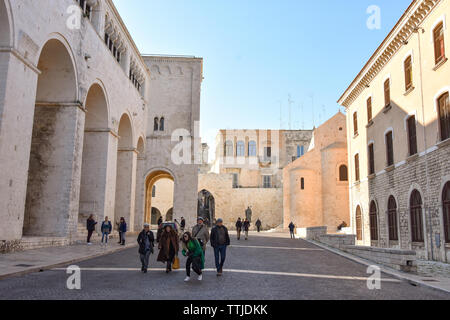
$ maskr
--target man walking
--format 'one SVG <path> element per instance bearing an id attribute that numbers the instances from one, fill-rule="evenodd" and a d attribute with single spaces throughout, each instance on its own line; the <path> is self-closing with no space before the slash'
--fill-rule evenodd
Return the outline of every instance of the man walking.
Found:
<path id="1" fill-rule="evenodd" d="M 181 217 L 180 229 L 182 234 L 184 234 L 186 223 L 186 219 L 185 221 L 184 217 Z"/>
<path id="2" fill-rule="evenodd" d="M 214 249 L 216 267 L 217 271 L 217 275 L 218 277 L 222 276 L 223 272 L 223 268 L 226 257 L 226 252 L 227 248 L 230 244 L 230 240 L 228 230 L 223 224 L 223 219 L 218 219 L 215 226 L 211 232 L 211 245 Z"/>
<path id="3" fill-rule="evenodd" d="M 295 228 L 295 226 L 292 221 L 289 225 L 289 227 L 291 239 L 295 239 L 295 232 L 294 234 Z"/>
<path id="4" fill-rule="evenodd" d="M 248 240 L 249 229 L 250 227 L 250 223 L 248 219 L 245 219 L 244 223 L 243 224 L 243 229 L 245 233 L 245 240 Z"/>
<path id="5" fill-rule="evenodd" d="M 209 241 L 210 235 L 209 237 L 209 232 L 208 227 L 204 224 L 204 220 L 202 217 L 198 217 L 197 220 L 197 225 L 193 227 L 192 232 L 192 237 L 197 239 L 202 247 L 204 254 L 206 250 L 206 246 Z"/>
<path id="6" fill-rule="evenodd" d="M 94 216 L 92 213 L 87 220 L 86 226 L 88 234 L 87 239 L 87 244 L 89 245 L 93 244 L 91 242 L 91 238 L 97 224 L 97 223 L 94 218 Z"/>
<path id="7" fill-rule="evenodd" d="M 259 233 L 261 229 L 262 223 L 260 219 L 258 219 L 255 224 L 257 228 L 257 232 Z"/>
<path id="8" fill-rule="evenodd" d="M 139 250 L 140 258 L 142 265 L 141 270 L 143 273 L 147 273 L 149 263 L 149 259 L 150 255 L 154 252 L 154 235 L 150 228 L 149 224 L 144 224 L 144 228 L 142 232 L 138 235 L 137 241 L 139 245 Z"/>
<path id="9" fill-rule="evenodd" d="M 237 239 L 238 240 L 240 240 L 241 233 L 243 224 L 242 225 L 242 221 L 240 217 L 239 217 L 236 223 Z"/>

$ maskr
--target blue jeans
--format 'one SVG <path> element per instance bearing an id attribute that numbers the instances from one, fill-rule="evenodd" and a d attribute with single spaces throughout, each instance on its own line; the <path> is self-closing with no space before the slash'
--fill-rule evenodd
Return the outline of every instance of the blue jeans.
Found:
<path id="1" fill-rule="evenodd" d="M 227 247 L 226 245 L 222 245 L 214 248 L 215 260 L 216 264 L 216 268 L 218 272 L 222 270 L 226 257 L 226 253 Z"/>
<path id="2" fill-rule="evenodd" d="M 109 243 L 108 242 L 109 233 L 107 232 L 103 232 L 102 235 L 102 240 L 101 242 L 103 243 L 105 239 L 105 243 Z"/>

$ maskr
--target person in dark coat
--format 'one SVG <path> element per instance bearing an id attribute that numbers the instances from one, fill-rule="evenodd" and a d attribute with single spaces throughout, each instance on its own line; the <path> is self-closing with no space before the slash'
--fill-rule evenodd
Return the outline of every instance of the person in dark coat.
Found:
<path id="1" fill-rule="evenodd" d="M 180 229 L 183 234 L 186 226 L 186 221 L 183 216 L 182 218 L 181 216 Z"/>
<path id="2" fill-rule="evenodd" d="M 249 229 L 250 227 L 250 223 L 248 219 L 245 219 L 244 223 L 243 224 L 243 229 L 245 233 L 245 240 L 248 240 Z"/>
<path id="3" fill-rule="evenodd" d="M 256 228 L 257 226 L 257 232 L 259 233 L 261 230 L 262 223 L 260 219 L 258 219 L 255 223 Z"/>
<path id="4" fill-rule="evenodd" d="M 237 221 L 235 227 L 236 225 L 237 236 L 237 240 L 240 240 L 240 238 L 242 230 L 242 226 L 243 226 L 241 218 L 239 217 Z"/>
<path id="5" fill-rule="evenodd" d="M 87 220 L 86 227 L 88 232 L 87 239 L 87 244 L 89 245 L 93 244 L 91 242 L 91 238 L 97 224 L 97 223 L 94 218 L 94 216 L 92 213 Z"/>
<path id="6" fill-rule="evenodd" d="M 124 218 L 123 217 L 120 219 L 119 230 L 121 242 L 120 244 L 123 246 L 125 246 L 126 236 L 127 228 L 127 224 Z"/>
<path id="7" fill-rule="evenodd" d="M 160 216 L 157 223 L 159 227 L 163 222 L 163 220 L 162 216 Z"/>
<path id="8" fill-rule="evenodd" d="M 101 226 L 102 238 L 101 242 L 103 245 L 104 241 L 106 245 L 107 244 L 109 235 L 112 231 L 112 225 L 107 216 L 105 219 L 102 224 Z"/>
<path id="9" fill-rule="evenodd" d="M 141 270 L 143 273 L 147 273 L 149 262 L 150 255 L 154 253 L 154 235 L 152 231 L 150 229 L 150 225 L 148 224 L 144 224 L 144 228 L 139 235 L 137 239 L 137 241 L 139 245 L 139 250 L 140 258 L 142 265 Z"/>
<path id="10" fill-rule="evenodd" d="M 289 227 L 291 239 L 295 239 L 295 232 L 294 234 L 295 228 L 295 226 L 292 221 L 289 225 Z"/>
<path id="11" fill-rule="evenodd" d="M 230 239 L 229 235 L 228 230 L 223 224 L 223 219 L 217 219 L 216 225 L 211 231 L 210 241 L 211 245 L 214 249 L 216 267 L 217 271 L 217 276 L 222 276 L 223 272 L 223 268 L 226 257 L 226 252 L 227 248 L 230 244 Z"/>
<path id="12" fill-rule="evenodd" d="M 179 249 L 179 243 L 178 234 L 173 229 L 170 225 L 166 225 L 161 234 L 159 241 L 158 249 L 160 250 L 157 261 L 167 263 L 166 273 L 172 272 L 172 265 L 176 256 L 178 255 Z"/>

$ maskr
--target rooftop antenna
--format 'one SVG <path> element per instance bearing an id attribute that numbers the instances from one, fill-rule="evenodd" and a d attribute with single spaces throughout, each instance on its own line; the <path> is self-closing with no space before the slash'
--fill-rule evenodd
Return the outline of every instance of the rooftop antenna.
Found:
<path id="1" fill-rule="evenodd" d="M 294 102 L 291 98 L 291 94 L 288 94 L 289 113 L 289 130 L 292 130 L 292 105 Z"/>

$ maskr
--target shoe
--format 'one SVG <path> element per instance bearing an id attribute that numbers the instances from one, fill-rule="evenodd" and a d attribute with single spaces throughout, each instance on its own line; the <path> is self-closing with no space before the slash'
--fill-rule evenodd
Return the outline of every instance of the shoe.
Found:
<path id="1" fill-rule="evenodd" d="M 198 277 L 198 281 L 202 281 L 203 279 L 203 275 L 199 275 Z"/>
<path id="2" fill-rule="evenodd" d="M 148 272 L 147 269 L 144 269 L 143 272 L 145 274 Z"/>
<path id="3" fill-rule="evenodd" d="M 186 277 L 184 280 L 184 282 L 189 282 L 190 281 L 190 277 Z"/>
<path id="4" fill-rule="evenodd" d="M 141 272 L 142 272 L 146 269 L 144 267 L 141 267 Z"/>
<path id="5" fill-rule="evenodd" d="M 92 245 L 92 243 L 88 242 L 87 244 L 88 246 Z"/>

